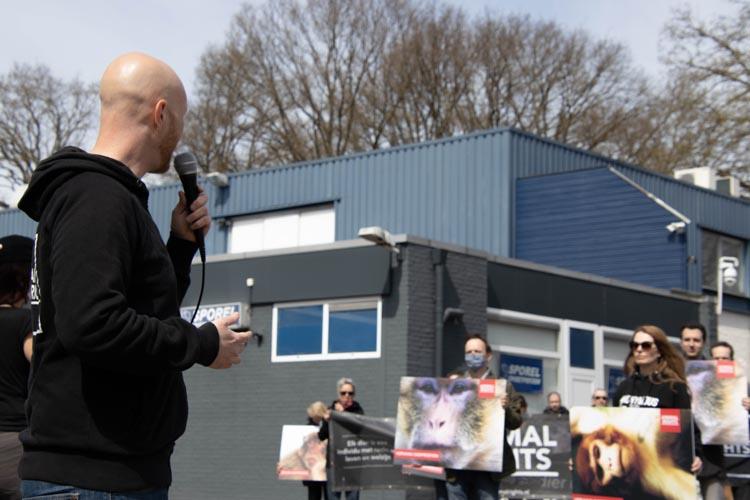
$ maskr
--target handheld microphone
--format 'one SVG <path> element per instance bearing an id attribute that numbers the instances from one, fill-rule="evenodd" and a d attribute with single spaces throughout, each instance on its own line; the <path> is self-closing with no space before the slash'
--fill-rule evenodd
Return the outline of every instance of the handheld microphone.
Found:
<path id="1" fill-rule="evenodd" d="M 187 208 L 190 213 L 190 205 L 195 201 L 199 194 L 197 182 L 198 164 L 196 157 L 190 151 L 185 151 L 176 155 L 173 163 L 174 167 L 178 174 L 182 184 L 185 195 Z M 202 230 L 195 230 L 194 232 L 199 249 L 201 260 L 204 264 L 206 259 L 205 250 L 204 234 Z"/>

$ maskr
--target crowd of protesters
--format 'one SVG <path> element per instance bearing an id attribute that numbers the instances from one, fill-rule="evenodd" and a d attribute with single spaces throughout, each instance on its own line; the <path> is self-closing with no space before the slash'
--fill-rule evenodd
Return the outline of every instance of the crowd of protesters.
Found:
<path id="1" fill-rule="evenodd" d="M 691 409 L 691 397 L 686 378 L 685 369 L 686 361 L 707 359 L 720 360 L 734 360 L 734 350 L 728 342 L 716 342 L 709 350 L 710 359 L 704 356 L 706 330 L 701 324 L 689 324 L 682 328 L 679 348 L 670 341 L 664 331 L 653 325 L 643 325 L 636 328 L 629 341 L 629 352 L 624 363 L 625 377 L 611 397 L 604 388 L 596 388 L 591 395 L 591 407 L 605 407 L 610 406 Z M 746 500 L 750 499 L 750 484 L 730 488 L 724 467 L 723 450 L 722 445 L 701 445 L 699 432 L 696 425 L 695 452 L 690 467 L 700 484 L 701 497 L 706 500 L 736 499 Z M 500 480 L 516 470 L 513 453 L 507 448 L 503 454 L 503 473 L 474 471 L 446 470 L 446 481 L 435 481 L 436 499 L 499 499 Z M 474 335 L 465 340 L 465 364 L 450 373 L 449 377 L 466 377 L 478 379 L 497 378 L 491 369 L 492 349 L 483 336 Z M 340 379 L 337 385 L 338 397 L 317 419 L 310 414 L 309 423 L 320 426 L 319 436 L 321 440 L 329 437 L 328 424 L 331 410 L 364 413 L 361 407 L 354 399 L 354 383 L 349 379 Z M 528 408 L 525 398 L 508 382 L 504 406 L 506 410 L 505 421 L 506 431 L 518 428 Z M 547 404 L 542 413 L 563 418 L 569 414 L 558 391 L 547 393 Z M 310 499 L 337 498 L 328 485 L 307 483 Z M 347 499 L 358 499 L 356 491 L 344 492 Z M 750 397 L 744 397 L 741 403 L 750 412 Z"/>

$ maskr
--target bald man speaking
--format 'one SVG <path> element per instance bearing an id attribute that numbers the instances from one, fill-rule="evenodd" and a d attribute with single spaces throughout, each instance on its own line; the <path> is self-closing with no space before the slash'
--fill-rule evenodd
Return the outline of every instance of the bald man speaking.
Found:
<path id="1" fill-rule="evenodd" d="M 237 363 L 250 335 L 229 330 L 236 315 L 197 328 L 180 318 L 179 305 L 189 285 L 190 264 L 197 249 L 194 231 L 208 232 L 210 224 L 206 194 L 201 194 L 187 211 L 182 192 L 172 214 L 170 238 L 165 246 L 147 208 L 148 190 L 139 178 L 148 173 L 165 172 L 181 135 L 188 101 L 181 81 L 168 65 L 148 55 L 130 52 L 115 59 L 106 70 L 100 83 L 101 113 L 99 136 L 91 153 L 68 146 L 40 163 L 18 207 L 38 222 L 32 283 L 32 307 L 35 313 L 34 346 L 27 407 L 28 427 L 21 435 L 24 451 L 19 469 L 24 497 L 68 495 L 72 498 L 106 498 L 99 493 L 117 493 L 123 499 L 166 499 L 171 481 L 170 459 L 176 439 L 186 430 L 187 402 L 182 372 L 197 363 L 214 368 L 228 368 Z"/>

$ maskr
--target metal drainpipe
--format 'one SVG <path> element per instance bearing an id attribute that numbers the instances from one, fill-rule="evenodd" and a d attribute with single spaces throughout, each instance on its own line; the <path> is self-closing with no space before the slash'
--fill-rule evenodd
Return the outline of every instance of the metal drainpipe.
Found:
<path id="1" fill-rule="evenodd" d="M 432 249 L 432 262 L 435 275 L 435 326 L 436 330 L 435 345 L 435 377 L 443 377 L 443 354 L 444 332 L 443 314 L 444 304 L 443 282 L 445 251 L 438 249 Z"/>

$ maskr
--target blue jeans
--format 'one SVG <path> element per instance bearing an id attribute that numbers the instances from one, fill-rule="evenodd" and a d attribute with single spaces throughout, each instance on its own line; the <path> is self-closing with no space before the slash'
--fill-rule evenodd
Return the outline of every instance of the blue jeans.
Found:
<path id="1" fill-rule="evenodd" d="M 499 496 L 499 483 L 492 479 L 490 472 L 481 471 L 461 470 L 455 470 L 451 472 L 455 477 L 455 481 L 446 481 L 446 488 L 449 500 L 498 500 Z"/>
<path id="2" fill-rule="evenodd" d="M 89 490 L 68 485 L 63 485 L 41 481 L 31 480 L 23 480 L 21 484 L 21 488 L 24 500 L 127 500 L 168 500 L 168 489 L 153 490 L 140 492 L 126 492 L 122 493 L 93 490 Z"/>

